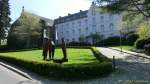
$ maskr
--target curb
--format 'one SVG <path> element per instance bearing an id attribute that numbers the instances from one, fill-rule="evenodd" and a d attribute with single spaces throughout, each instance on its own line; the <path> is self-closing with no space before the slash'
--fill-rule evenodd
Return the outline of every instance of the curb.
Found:
<path id="1" fill-rule="evenodd" d="M 24 73 L 16 69 L 15 68 L 8 65 L 2 62 L 0 62 L 0 66 L 1 65 L 6 68 L 22 76 L 30 80 L 33 80 L 31 77 Z M 0 59 L 0 61 L 1 61 L 1 60 Z"/>
<path id="2" fill-rule="evenodd" d="M 141 57 L 148 59 L 150 59 L 150 57 L 143 56 L 135 54 L 130 53 L 123 50 L 122 51 L 124 53 L 125 53 L 136 56 Z M 118 51 L 120 51 L 122 50 L 112 48 L 110 47 L 107 48 Z"/>

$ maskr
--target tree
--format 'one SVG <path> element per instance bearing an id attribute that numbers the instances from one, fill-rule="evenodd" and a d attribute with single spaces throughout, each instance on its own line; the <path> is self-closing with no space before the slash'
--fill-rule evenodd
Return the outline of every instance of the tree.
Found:
<path id="1" fill-rule="evenodd" d="M 80 36 L 79 39 L 80 42 L 85 42 L 85 37 L 84 36 Z"/>
<path id="2" fill-rule="evenodd" d="M 140 38 L 141 39 L 145 39 L 150 37 L 150 25 L 147 23 L 142 23 L 139 28 L 137 34 L 138 32 L 138 34 Z"/>
<path id="3" fill-rule="evenodd" d="M 42 36 L 41 33 L 42 35 L 41 29 L 42 31 L 41 23 L 39 22 L 41 22 L 39 17 L 35 16 L 34 15 L 27 12 L 23 12 L 20 18 L 13 24 L 11 29 L 10 30 L 8 37 L 8 45 L 14 46 L 18 47 L 17 46 L 21 48 L 24 48 L 37 47 L 38 41 L 41 37 Z"/>
<path id="4" fill-rule="evenodd" d="M 91 38 L 93 43 L 94 44 L 95 44 L 102 39 L 102 35 L 100 35 L 96 32 L 95 34 L 90 34 L 92 35 L 87 36 L 87 38 Z"/>
<path id="5" fill-rule="evenodd" d="M 119 30 L 120 30 L 125 33 L 127 33 L 127 34 L 131 32 L 135 32 L 136 29 L 139 28 L 140 24 L 146 22 L 147 22 L 146 18 L 141 15 L 138 15 L 133 18 L 134 17 L 130 17 L 130 19 L 127 15 L 129 14 L 127 12 L 123 12 L 122 15 L 124 16 L 120 22 L 119 21 L 118 26 Z M 124 32 L 124 30 L 125 30 L 125 31 Z"/>
<path id="6" fill-rule="evenodd" d="M 10 0 L 0 0 L 0 38 L 4 38 L 6 34 L 6 32 L 10 26 L 10 22 L 11 20 L 9 16 L 10 14 L 9 1 Z"/>
<path id="7" fill-rule="evenodd" d="M 96 0 L 97 4 L 104 10 L 114 12 L 118 12 L 127 11 L 129 12 L 128 17 L 131 16 L 142 14 L 144 17 L 149 18 L 150 18 L 150 0 Z"/>

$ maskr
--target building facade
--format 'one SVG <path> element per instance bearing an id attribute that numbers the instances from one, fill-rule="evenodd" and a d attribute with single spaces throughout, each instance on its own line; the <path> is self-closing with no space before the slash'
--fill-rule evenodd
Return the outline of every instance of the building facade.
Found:
<path id="1" fill-rule="evenodd" d="M 118 31 L 118 23 L 119 23 L 121 19 L 121 15 L 119 14 L 106 13 L 100 12 L 96 9 L 98 8 L 94 2 L 93 2 L 89 10 L 84 11 L 80 10 L 80 12 L 73 14 L 68 14 L 68 16 L 60 17 L 59 18 L 54 20 L 54 24 L 56 33 L 56 39 L 58 42 L 58 44 L 61 44 L 61 39 L 63 38 L 65 39 L 67 43 L 74 42 L 80 42 L 80 37 L 85 38 L 85 42 L 92 43 L 92 40 L 90 38 L 86 38 L 93 34 L 97 34 L 103 37 L 103 39 L 109 37 L 115 36 L 119 36 L 120 35 Z"/>

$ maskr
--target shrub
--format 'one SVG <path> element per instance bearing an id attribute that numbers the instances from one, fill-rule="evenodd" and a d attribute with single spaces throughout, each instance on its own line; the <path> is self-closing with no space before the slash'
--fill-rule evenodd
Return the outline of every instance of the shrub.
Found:
<path id="1" fill-rule="evenodd" d="M 90 46 L 91 44 L 90 43 L 82 42 L 71 42 L 67 45 L 72 46 Z"/>
<path id="2" fill-rule="evenodd" d="M 134 46 L 135 41 L 140 37 L 136 34 L 132 33 L 130 34 L 128 34 L 126 38 L 127 40 L 127 44 L 132 46 L 133 44 Z"/>
<path id="3" fill-rule="evenodd" d="M 150 44 L 148 44 L 144 46 L 145 52 L 148 54 L 150 54 Z"/>
<path id="4" fill-rule="evenodd" d="M 104 62 L 102 61 L 107 61 L 111 62 L 111 60 L 102 55 L 95 47 L 91 47 L 91 49 L 94 55 L 99 61 Z"/>
<path id="5" fill-rule="evenodd" d="M 136 48 L 139 49 L 144 49 L 144 45 L 149 44 L 150 42 L 150 38 L 146 38 L 148 39 L 138 39 L 135 43 Z"/>
<path id="6" fill-rule="evenodd" d="M 108 37 L 108 38 L 101 41 L 97 43 L 96 42 L 97 46 L 104 46 L 102 45 L 107 46 L 115 46 L 120 45 L 120 37 L 116 36 L 112 37 Z M 126 44 L 126 39 L 123 37 L 121 37 L 121 42 L 122 40 L 121 44 L 124 45 Z"/>

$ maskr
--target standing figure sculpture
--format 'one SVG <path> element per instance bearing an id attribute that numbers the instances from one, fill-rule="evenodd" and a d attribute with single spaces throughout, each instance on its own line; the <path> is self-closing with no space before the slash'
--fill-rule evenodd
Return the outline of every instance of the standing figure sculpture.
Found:
<path id="1" fill-rule="evenodd" d="M 49 40 L 48 44 L 49 52 L 49 60 L 53 60 L 54 58 L 55 49 L 55 45 L 53 41 L 50 39 Z"/>
<path id="2" fill-rule="evenodd" d="M 48 51 L 48 38 L 44 38 L 43 41 L 43 55 L 42 53 L 43 57 L 43 60 L 46 60 Z"/>
<path id="3" fill-rule="evenodd" d="M 62 47 L 63 57 L 64 55 L 63 60 L 64 61 L 68 61 L 66 48 L 66 43 L 64 39 L 65 38 L 60 39 L 62 40 Z"/>

